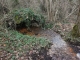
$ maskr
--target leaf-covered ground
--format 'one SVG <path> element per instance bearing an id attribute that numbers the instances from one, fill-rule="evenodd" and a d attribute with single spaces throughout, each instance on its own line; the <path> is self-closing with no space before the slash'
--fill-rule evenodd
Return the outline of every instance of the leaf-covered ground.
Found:
<path id="1" fill-rule="evenodd" d="M 60 48 L 56 48 L 55 50 L 54 45 L 54 43 L 52 46 L 48 44 L 50 44 L 51 41 L 52 43 L 53 38 L 59 34 L 56 34 L 53 30 L 47 29 L 49 30 L 43 30 L 39 28 L 32 28 L 31 31 L 27 30 L 26 28 L 18 29 L 19 32 L 15 31 L 8 31 L 3 29 L 5 28 L 1 29 L 0 30 L 0 59 L 5 60 L 32 60 L 30 59 L 35 60 L 78 60 L 76 57 L 76 53 L 74 51 L 71 47 L 68 47 L 68 50 L 66 47 L 66 51 L 64 47 Z"/>
<path id="2" fill-rule="evenodd" d="M 52 60 L 56 59 L 55 60 L 79 60 L 76 58 L 76 54 L 74 51 L 70 46 L 67 46 L 64 48 L 64 46 L 62 48 L 58 48 L 56 49 L 54 47 L 55 44 L 58 44 L 58 45 L 65 45 L 62 43 L 61 42 L 58 42 L 58 43 L 54 42 L 54 41 L 58 41 L 58 34 L 56 33 L 52 29 L 42 30 L 40 28 L 32 28 L 32 30 L 31 31 L 29 31 L 26 29 L 24 28 L 20 30 L 19 30 L 22 33 L 26 32 L 26 34 L 34 35 L 38 37 L 42 36 L 41 37 L 44 37 L 50 40 L 50 41 L 53 42 L 53 45 L 52 45 L 53 47 L 50 49 L 49 51 L 51 52 L 48 52 L 52 54 Z M 63 40 L 59 38 L 60 40 Z M 51 49 L 52 51 L 50 51 Z M 57 38 L 55 39 L 55 38 Z M 65 50 L 65 49 L 67 49 Z M 55 37 L 55 38 L 54 37 Z M 53 41 L 54 40 L 54 41 Z M 66 43 L 65 43 L 66 44 Z M 58 58 L 57 58 L 58 57 Z"/>
<path id="3" fill-rule="evenodd" d="M 47 52 L 47 50 L 49 46 L 50 42 L 50 41 L 45 38 L 40 37 L 38 38 L 34 36 L 24 35 L 18 32 L 13 30 L 14 31 L 7 31 L 6 33 L 6 30 L 0 29 L 0 59 L 5 60 L 20 60 L 31 59 L 35 59 L 33 60 L 40 58 L 40 54 L 41 56 L 44 51 L 42 50 L 45 50 L 45 55 Z"/>

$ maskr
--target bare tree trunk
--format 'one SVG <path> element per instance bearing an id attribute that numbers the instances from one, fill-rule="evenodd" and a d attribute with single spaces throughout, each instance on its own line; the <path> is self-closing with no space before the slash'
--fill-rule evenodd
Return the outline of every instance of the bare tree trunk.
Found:
<path id="1" fill-rule="evenodd" d="M 80 37 L 80 0 L 79 1 L 79 6 L 78 10 L 77 19 L 75 26 L 73 27 L 72 34 L 73 37 Z"/>
<path id="2" fill-rule="evenodd" d="M 80 5 L 79 7 L 79 11 L 77 21 L 78 29 L 80 35 Z"/>
<path id="3" fill-rule="evenodd" d="M 80 37 L 80 0 L 79 0 L 79 4 L 78 15 L 77 20 L 77 24 L 76 24 L 78 28 L 78 30 L 77 30 Z"/>

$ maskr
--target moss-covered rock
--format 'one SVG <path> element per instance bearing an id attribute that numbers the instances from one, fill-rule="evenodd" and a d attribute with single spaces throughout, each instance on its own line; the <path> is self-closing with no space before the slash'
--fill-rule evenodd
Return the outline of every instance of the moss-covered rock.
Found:
<path id="1" fill-rule="evenodd" d="M 71 35 L 74 37 L 80 37 L 78 26 L 77 23 L 73 28 L 72 32 L 71 30 Z"/>
<path id="2" fill-rule="evenodd" d="M 67 34 L 66 35 L 65 39 L 67 39 L 65 40 L 71 44 L 80 45 L 80 36 L 79 31 L 77 23 L 73 28 L 72 31 Z"/>

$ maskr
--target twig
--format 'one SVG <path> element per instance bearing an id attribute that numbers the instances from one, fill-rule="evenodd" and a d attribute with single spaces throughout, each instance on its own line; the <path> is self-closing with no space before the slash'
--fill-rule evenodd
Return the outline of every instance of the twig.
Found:
<path id="1" fill-rule="evenodd" d="M 64 19 L 66 19 L 72 15 L 78 8 L 79 7 L 75 8 L 77 7 L 73 8 L 72 12 Z"/>
<path id="2" fill-rule="evenodd" d="M 56 18 L 58 12 L 58 8 L 55 13 L 54 20 L 55 22 Z"/>

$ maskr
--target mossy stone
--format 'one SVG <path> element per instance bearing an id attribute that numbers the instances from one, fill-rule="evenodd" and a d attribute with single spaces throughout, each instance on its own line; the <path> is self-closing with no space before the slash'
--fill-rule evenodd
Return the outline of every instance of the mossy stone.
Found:
<path id="1" fill-rule="evenodd" d="M 72 32 L 71 30 L 71 35 L 74 37 L 80 37 L 78 26 L 77 23 L 73 28 Z"/>

